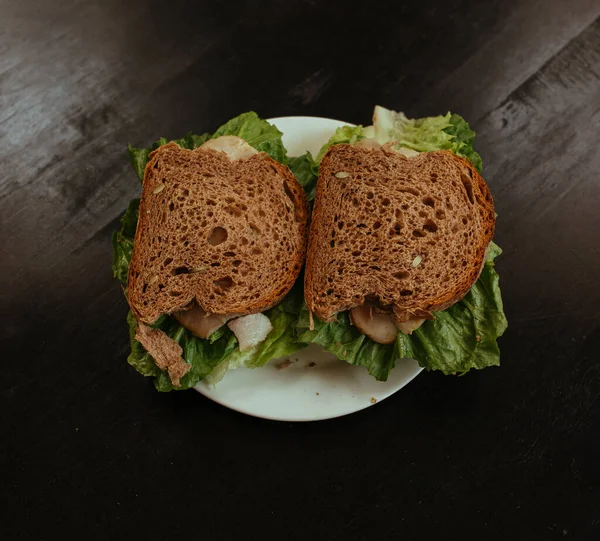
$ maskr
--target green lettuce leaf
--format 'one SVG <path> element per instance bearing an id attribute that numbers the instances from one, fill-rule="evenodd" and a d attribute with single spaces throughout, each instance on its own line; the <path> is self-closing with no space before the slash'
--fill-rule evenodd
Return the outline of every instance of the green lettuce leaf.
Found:
<path id="1" fill-rule="evenodd" d="M 243 138 L 246 142 L 259 151 L 264 151 L 277 161 L 281 163 L 286 163 L 287 159 L 286 151 L 281 139 L 282 134 L 277 128 L 261 118 L 254 112 L 248 112 L 232 119 L 217 129 L 212 135 L 207 133 L 200 135 L 189 133 L 183 138 L 174 140 L 179 146 L 191 150 L 198 147 L 209 139 L 225 135 L 233 135 Z M 140 180 L 143 180 L 145 167 L 148 161 L 148 156 L 150 152 L 169 142 L 166 138 L 161 138 L 148 148 L 137 148 L 129 145 L 128 149 L 131 162 Z"/>
<path id="2" fill-rule="evenodd" d="M 298 321 L 298 327 L 302 331 L 299 337 L 299 341 L 307 343 L 317 343 L 340 359 L 354 365 L 367 368 L 370 375 L 381 381 L 386 381 L 392 368 L 394 368 L 396 360 L 401 358 L 395 344 L 389 345 L 378 344 L 370 339 L 350 323 L 348 313 L 344 312 L 337 315 L 337 321 L 326 323 L 314 318 L 314 330 L 305 330 L 309 325 L 308 311 L 305 305 Z"/>
<path id="3" fill-rule="evenodd" d="M 180 387 L 174 387 L 167 373 L 160 370 L 143 347 L 135 338 L 137 321 L 131 312 L 127 316 L 131 345 L 131 352 L 127 360 L 136 370 L 145 376 L 153 377 L 156 388 L 162 392 L 187 389 L 204 379 L 214 383 L 222 378 L 226 370 L 240 366 L 254 368 L 262 366 L 271 359 L 288 355 L 306 346 L 298 342 L 295 324 L 303 302 L 301 282 L 286 297 L 277 307 L 265 312 L 274 327 L 266 339 L 255 347 L 243 352 L 239 350 L 237 340 L 231 330 L 226 326 L 221 327 L 207 339 L 198 338 L 179 324 L 175 319 L 169 316 L 162 316 L 151 326 L 162 330 L 182 347 L 184 360 L 191 365 L 190 371 L 182 378 Z M 236 135 L 244 139 L 257 150 L 265 152 L 281 163 L 287 163 L 286 151 L 281 140 L 281 131 L 258 117 L 256 113 L 250 112 L 241 115 L 224 124 L 213 134 L 195 135 L 190 133 L 175 142 L 184 148 L 191 149 L 196 148 L 210 138 L 226 135 Z M 122 229 L 113 234 L 113 275 L 126 286 L 139 212 L 139 199 L 134 199 L 121 219 Z M 162 137 L 149 148 L 135 148 L 129 145 L 129 153 L 132 165 L 142 180 L 150 151 L 169 142 Z M 303 163 L 298 159 L 294 162 L 297 172 L 306 184 L 315 183 L 309 177 L 309 170 L 316 170 L 312 156 L 308 155 L 302 158 Z"/>
<path id="4" fill-rule="evenodd" d="M 365 367 L 376 379 L 385 381 L 398 358 L 412 358 L 428 370 L 439 370 L 446 374 L 456 373 L 463 374 L 470 370 L 500 365 L 500 358 L 497 340 L 507 328 L 507 321 L 504 314 L 498 276 L 494 268 L 494 260 L 502 251 L 496 244 L 490 243 L 485 265 L 480 277 L 463 299 L 445 311 L 436 313 L 436 319 L 425 323 L 410 335 L 399 333 L 394 344 L 382 345 L 374 342 L 351 325 L 347 313 L 338 314 L 336 322 L 325 323 L 315 318 L 315 329 L 302 331 L 298 339 L 303 342 L 319 344 L 339 358 L 352 364 Z M 308 327 L 308 312 L 305 306 L 297 324 L 302 330 Z"/>
<path id="5" fill-rule="evenodd" d="M 225 135 L 235 135 L 243 139 L 250 145 L 259 151 L 264 151 L 274 159 L 282 163 L 286 163 L 286 150 L 282 142 L 282 133 L 273 125 L 269 124 L 266 120 L 260 119 L 256 113 L 252 112 L 248 112 L 238 116 L 228 122 L 219 128 L 211 137 L 214 138 Z"/>
<path id="6" fill-rule="evenodd" d="M 113 261 L 112 268 L 114 277 L 124 284 L 127 284 L 128 269 L 132 254 L 133 248 L 133 241 L 137 226 L 140 198 L 131 201 L 126 212 L 121 219 L 122 229 L 119 231 L 114 232 L 112 237 L 113 255 Z"/>
<path id="7" fill-rule="evenodd" d="M 309 151 L 305 154 L 298 157 L 289 158 L 288 165 L 298 181 L 301 185 L 306 193 L 309 201 L 314 200 L 318 175 L 318 166 Z"/>
<path id="8" fill-rule="evenodd" d="M 482 164 L 480 156 L 473 149 L 475 133 L 460 115 L 448 113 L 440 116 L 415 119 L 409 119 L 401 112 L 396 112 L 377 106 L 374 115 L 374 137 L 379 143 L 383 144 L 394 141 L 398 141 L 398 146 L 405 147 L 421 152 L 440 150 L 449 150 L 462 157 L 471 161 L 477 170 L 481 172 Z"/>
<path id="9" fill-rule="evenodd" d="M 359 141 L 365 137 L 364 128 L 361 126 L 343 126 L 336 129 L 333 136 L 328 141 L 320 150 L 315 161 L 318 165 L 331 146 L 344 143 L 353 144 Z"/>
<path id="10" fill-rule="evenodd" d="M 471 130 L 467 122 L 459 114 L 452 114 L 450 118 L 450 125 L 444 131 L 453 137 L 451 150 L 461 157 L 468 159 L 480 173 L 482 169 L 482 160 L 479 154 L 473 150 L 473 144 L 475 137 L 475 132 Z"/>

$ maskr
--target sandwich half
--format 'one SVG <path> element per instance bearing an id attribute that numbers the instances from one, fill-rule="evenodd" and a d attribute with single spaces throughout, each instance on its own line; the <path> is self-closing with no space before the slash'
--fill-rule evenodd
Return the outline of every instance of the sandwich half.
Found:
<path id="1" fill-rule="evenodd" d="M 339 130 L 319 156 L 320 162 L 304 281 L 307 316 L 302 323 L 302 340 L 319 344 L 350 363 L 366 366 L 375 378 L 385 380 L 398 359 L 405 357 L 414 358 L 424 367 L 450 373 L 463 373 L 470 369 L 499 364 L 496 338 L 502 334 L 506 326 L 493 260 L 500 251 L 492 242 L 495 226 L 495 212 L 490 190 L 478 171 L 479 157 L 466 142 L 473 132 L 456 137 L 450 115 L 410 122 L 404 115 L 377 108 L 373 128 L 349 127 Z M 462 130 L 468 130 L 466 123 L 459 117 Z"/>
<path id="2" fill-rule="evenodd" d="M 158 390 L 187 388 L 208 377 L 215 381 L 229 368 L 241 364 L 252 367 L 260 366 L 272 358 L 289 354 L 303 346 L 296 341 L 292 322 L 295 318 L 293 303 L 278 306 L 294 285 L 304 262 L 308 235 L 309 205 L 304 191 L 288 167 L 259 149 L 270 136 L 280 141 L 281 133 L 254 115 L 246 114 L 246 122 L 228 123 L 248 129 L 248 123 L 255 124 L 248 141 L 238 135 L 243 129 L 217 131 L 216 135 L 161 144 L 144 155 L 141 200 L 131 211 L 137 215 L 136 225 L 115 238 L 115 276 L 124 274 L 120 258 L 126 261 L 126 295 L 131 311 L 129 318 L 132 347 L 130 362 L 143 373 L 155 376 Z M 280 147 L 270 140 L 268 149 Z M 127 214 L 123 221 L 127 230 Z"/>

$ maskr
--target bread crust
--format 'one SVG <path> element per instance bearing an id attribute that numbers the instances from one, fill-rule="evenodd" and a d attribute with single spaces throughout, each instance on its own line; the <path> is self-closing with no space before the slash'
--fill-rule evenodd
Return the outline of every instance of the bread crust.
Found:
<path id="1" fill-rule="evenodd" d="M 396 323 L 422 318 L 433 319 L 433 313 L 450 307 L 466 294 L 477 279 L 485 260 L 486 249 L 494 234 L 495 218 L 492 196 L 487 185 L 472 164 L 448 151 L 431 152 L 408 158 L 386 147 L 376 150 L 341 144 L 331 148 L 321 162 L 309 239 L 305 276 L 305 297 L 309 310 L 326 322 L 333 320 L 336 313 L 369 303 L 382 312 L 391 314 Z"/>
<path id="2" fill-rule="evenodd" d="M 249 158 L 232 161 L 222 152 L 209 149 L 186 150 L 172 142 L 150 153 L 144 176 L 138 221 L 128 279 L 128 301 L 136 318 L 148 324 L 154 323 L 160 315 L 185 309 L 195 302 L 210 314 L 244 315 L 265 311 L 278 303 L 289 292 L 300 272 L 306 253 L 310 208 L 304 191 L 288 167 L 277 162 L 262 152 Z M 224 231 L 224 241 L 215 232 L 220 229 Z"/>

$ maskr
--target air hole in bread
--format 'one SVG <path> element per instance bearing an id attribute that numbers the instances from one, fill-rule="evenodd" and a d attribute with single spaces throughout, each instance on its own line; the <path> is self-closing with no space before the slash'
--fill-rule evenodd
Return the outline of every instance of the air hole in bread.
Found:
<path id="1" fill-rule="evenodd" d="M 462 219 L 462 223 L 465 225 L 467 225 L 468 221 L 466 217 L 463 217 Z"/>
<path id="2" fill-rule="evenodd" d="M 423 218 L 427 216 L 427 213 L 423 211 L 419 211 L 418 214 L 419 216 Z"/>
<path id="3" fill-rule="evenodd" d="M 427 220 L 423 225 L 423 229 L 431 233 L 433 233 L 437 232 L 438 228 L 437 224 L 431 220 Z"/>
<path id="4" fill-rule="evenodd" d="M 244 237 L 241 237 L 240 240 L 240 244 L 243 246 L 248 245 L 248 239 Z"/>
<path id="5" fill-rule="evenodd" d="M 412 235 L 415 237 L 424 237 L 425 235 L 425 233 L 423 231 L 416 229 L 414 231 L 413 229 Z"/>
<path id="6" fill-rule="evenodd" d="M 253 255 L 257 255 L 262 254 L 262 250 L 256 247 L 254 247 L 253 249 L 252 247 L 251 254 Z"/>
<path id="7" fill-rule="evenodd" d="M 261 232 L 257 225 L 253 223 L 250 223 L 249 226 L 252 231 L 256 234 L 260 234 Z"/>
<path id="8" fill-rule="evenodd" d="M 216 202 L 215 201 L 211 199 L 207 199 L 206 202 L 207 205 L 216 206 Z"/>
<path id="9" fill-rule="evenodd" d="M 409 273 L 408 271 L 400 270 L 402 271 L 398 271 L 392 274 L 393 277 L 400 280 L 405 279 L 409 277 Z"/>
<path id="10" fill-rule="evenodd" d="M 238 208 L 234 206 L 229 206 L 225 208 L 225 211 L 232 216 L 239 217 L 243 214 L 241 210 Z"/>
<path id="11" fill-rule="evenodd" d="M 173 211 L 175 207 L 175 206 L 173 202 L 170 202 L 169 207 L 168 206 L 169 210 L 169 211 Z"/>
<path id="12" fill-rule="evenodd" d="M 217 287 L 221 289 L 228 289 L 232 287 L 233 285 L 233 281 L 231 277 L 227 276 L 214 281 L 213 280 L 213 284 Z"/>
<path id="13" fill-rule="evenodd" d="M 410 296 L 414 293 L 413 292 L 412 290 L 404 289 L 405 290 L 401 290 L 400 295 L 403 296 Z"/>
<path id="14" fill-rule="evenodd" d="M 402 227 L 400 223 L 395 223 L 391 229 L 389 231 L 389 236 L 392 236 L 399 235 Z"/>
<path id="15" fill-rule="evenodd" d="M 212 246 L 216 246 L 226 241 L 228 236 L 227 230 L 222 227 L 216 226 L 211 232 L 208 238 L 208 243 L 212 245 Z"/>
<path id="16" fill-rule="evenodd" d="M 352 252 L 352 256 L 357 257 L 361 255 L 361 251 L 357 250 L 356 250 Z"/>
<path id="17" fill-rule="evenodd" d="M 227 251 L 226 253 L 225 251 L 223 255 L 227 257 L 235 257 L 236 253 L 232 251 Z"/>
<path id="18" fill-rule="evenodd" d="M 406 211 L 408 209 L 408 205 L 406 204 L 402 204 L 401 207 L 401 209 Z"/>
<path id="19" fill-rule="evenodd" d="M 376 221 L 373 225 L 373 229 L 375 229 L 375 230 L 380 228 L 382 224 L 381 223 L 380 221 Z"/>
<path id="20" fill-rule="evenodd" d="M 172 275 L 176 275 L 175 276 L 183 274 L 188 274 L 190 271 L 190 269 L 184 266 L 179 266 L 181 267 L 176 267 L 176 268 L 172 270 Z"/>
<path id="21" fill-rule="evenodd" d="M 473 189 L 472 180 L 467 174 L 463 173 L 461 175 L 461 180 L 464 187 L 466 191 L 468 199 L 472 205 L 475 203 Z"/>
<path id="22" fill-rule="evenodd" d="M 367 195 L 367 199 L 373 199 L 374 195 L 374 193 L 372 192 L 368 192 Z"/>
<path id="23" fill-rule="evenodd" d="M 420 194 L 421 193 L 417 190 L 413 188 L 409 187 L 400 187 L 398 191 L 411 194 L 415 196 L 419 196 Z"/>
<path id="24" fill-rule="evenodd" d="M 174 258 L 168 257 L 163 262 L 163 267 L 165 267 L 172 263 L 173 259 Z"/>
<path id="25" fill-rule="evenodd" d="M 422 199 L 422 203 L 427 206 L 432 207 L 432 208 L 435 207 L 435 202 L 433 198 L 431 197 L 425 197 Z"/>
<path id="26" fill-rule="evenodd" d="M 381 204 L 384 206 L 389 206 L 390 202 L 390 199 L 386 197 L 382 199 Z"/>
<path id="27" fill-rule="evenodd" d="M 433 172 L 431 173 L 430 174 L 430 178 L 431 182 L 436 182 L 438 178 L 438 177 L 437 173 Z"/>
<path id="28" fill-rule="evenodd" d="M 445 219 L 445 214 L 443 210 L 437 210 L 435 214 L 436 219 L 442 220 Z"/>
<path id="29" fill-rule="evenodd" d="M 359 206 L 359 202 L 357 198 L 355 196 L 352 200 L 352 204 L 357 207 Z"/>

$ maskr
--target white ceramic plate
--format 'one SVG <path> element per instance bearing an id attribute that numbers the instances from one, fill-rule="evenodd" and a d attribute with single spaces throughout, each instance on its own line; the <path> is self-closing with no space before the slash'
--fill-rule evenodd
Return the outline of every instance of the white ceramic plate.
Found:
<path id="1" fill-rule="evenodd" d="M 352 366 L 336 358 L 314 344 L 284 360 L 274 360 L 262 368 L 253 370 L 241 368 L 227 372 L 223 380 L 213 387 L 203 382 L 196 385 L 195 389 L 205 396 L 226 407 L 250 415 L 267 419 L 286 421 L 313 421 L 334 418 L 359 411 L 385 399 L 409 383 L 422 370 L 414 360 L 399 360 L 387 382 L 379 382 L 370 376 L 364 368 Z M 283 141 L 291 157 L 310 151 L 314 156 L 339 126 L 349 124 L 336 120 L 312 117 L 282 117 L 268 120 L 283 132 Z"/>

